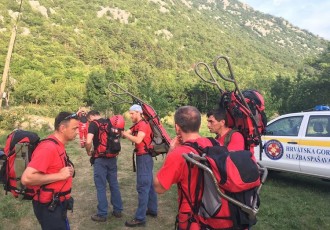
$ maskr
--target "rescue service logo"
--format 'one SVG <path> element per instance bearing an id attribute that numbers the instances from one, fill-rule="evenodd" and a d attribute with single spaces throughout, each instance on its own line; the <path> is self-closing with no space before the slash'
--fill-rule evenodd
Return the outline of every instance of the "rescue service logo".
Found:
<path id="1" fill-rule="evenodd" d="M 273 160 L 277 160 L 281 158 L 283 155 L 283 146 L 279 141 L 275 140 L 271 140 L 267 142 L 266 143 L 264 147 L 265 151 L 265 152 L 268 157 Z"/>

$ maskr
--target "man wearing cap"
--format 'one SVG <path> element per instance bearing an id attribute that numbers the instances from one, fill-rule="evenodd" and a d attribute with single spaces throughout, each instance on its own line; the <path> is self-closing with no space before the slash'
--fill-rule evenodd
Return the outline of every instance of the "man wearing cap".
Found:
<path id="1" fill-rule="evenodd" d="M 74 140 L 78 132 L 78 115 L 65 112 L 61 112 L 55 119 L 54 128 L 55 126 L 55 132 L 39 143 L 32 155 L 31 161 L 30 161 L 21 178 L 22 184 L 29 186 L 33 186 L 37 192 L 32 201 L 34 212 L 43 230 L 64 229 L 69 229 L 69 223 L 67 217 L 67 210 L 73 208 L 73 200 L 71 196 L 72 179 L 74 172 L 73 164 L 70 162 L 65 149 L 65 145 L 70 141 Z"/>
<path id="2" fill-rule="evenodd" d="M 117 218 L 122 218 L 122 213 L 123 207 L 119 185 L 117 177 L 117 154 L 107 153 L 103 147 L 107 145 L 107 143 L 101 143 L 104 141 L 99 139 L 102 135 L 102 127 L 109 125 L 110 121 L 109 119 L 105 119 L 101 117 L 99 111 L 92 110 L 87 113 L 87 118 L 90 122 L 88 129 L 87 139 L 86 144 L 86 149 L 87 155 L 92 157 L 93 160 L 91 162 L 94 167 L 94 182 L 96 187 L 98 204 L 97 207 L 97 213 L 91 216 L 91 220 L 98 222 L 105 222 L 107 218 L 108 212 L 108 202 L 106 192 L 107 182 L 109 183 L 111 196 L 111 203 L 113 207 L 112 215 Z M 93 152 L 91 151 L 93 145 Z"/>
<path id="3" fill-rule="evenodd" d="M 129 110 L 130 118 L 134 124 L 128 131 L 124 131 L 122 134 L 123 137 L 128 139 L 134 143 L 135 143 L 135 147 L 134 152 L 136 155 L 136 168 L 137 182 L 136 187 L 138 194 L 138 207 L 136 211 L 134 219 L 125 222 L 125 226 L 129 227 L 144 226 L 146 222 L 146 215 L 153 217 L 157 217 L 157 195 L 154 189 L 153 184 L 153 161 L 152 157 L 149 153 L 148 148 L 150 146 L 152 139 L 152 131 L 149 123 L 142 118 L 142 109 L 140 105 L 134 104 Z"/>

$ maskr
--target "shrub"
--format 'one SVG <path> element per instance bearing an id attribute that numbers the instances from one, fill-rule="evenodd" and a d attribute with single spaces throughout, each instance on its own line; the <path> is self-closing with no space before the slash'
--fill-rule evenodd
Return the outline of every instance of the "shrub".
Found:
<path id="1" fill-rule="evenodd" d="M 0 129 L 7 130 L 12 130 L 16 128 L 18 124 L 19 124 L 24 121 L 24 115 L 23 111 L 19 110 L 12 111 L 10 110 L 4 110 L 0 112 Z"/>

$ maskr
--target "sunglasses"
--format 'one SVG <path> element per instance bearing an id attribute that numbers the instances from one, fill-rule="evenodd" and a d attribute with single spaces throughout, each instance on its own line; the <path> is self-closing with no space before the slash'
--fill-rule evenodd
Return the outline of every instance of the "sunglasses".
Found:
<path id="1" fill-rule="evenodd" d="M 78 117 L 79 116 L 75 113 L 70 115 L 69 115 L 64 118 L 63 120 L 77 119 Z"/>

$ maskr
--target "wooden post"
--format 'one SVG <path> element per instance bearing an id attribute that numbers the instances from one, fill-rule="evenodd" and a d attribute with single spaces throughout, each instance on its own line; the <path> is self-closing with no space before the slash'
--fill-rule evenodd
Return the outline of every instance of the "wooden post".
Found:
<path id="1" fill-rule="evenodd" d="M 6 81 L 7 80 L 10 67 L 10 63 L 13 49 L 16 37 L 17 27 L 18 26 L 14 26 L 12 32 L 10 41 L 6 58 L 3 74 L 0 90 L 0 110 L 2 106 L 2 104 L 3 96 L 5 91 Z"/>

